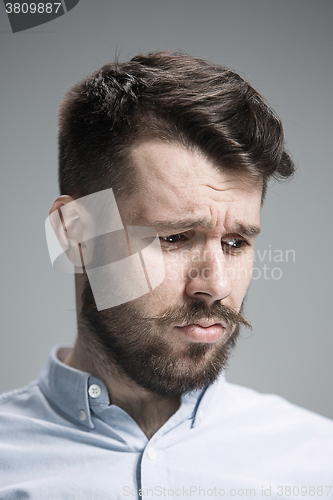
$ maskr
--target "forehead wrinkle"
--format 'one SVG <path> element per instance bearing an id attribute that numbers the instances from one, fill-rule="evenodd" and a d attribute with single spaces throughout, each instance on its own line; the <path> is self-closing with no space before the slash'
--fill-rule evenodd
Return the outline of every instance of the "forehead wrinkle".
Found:
<path id="1" fill-rule="evenodd" d="M 160 220 L 148 222 L 145 225 L 151 226 L 157 229 L 164 230 L 170 230 L 168 229 L 177 230 L 182 230 L 182 231 L 194 229 L 201 227 L 207 229 L 211 229 L 215 225 L 207 218 L 200 218 L 196 219 L 192 218 L 186 218 L 188 219 L 183 219 L 175 220 L 177 219 L 164 220 Z"/>

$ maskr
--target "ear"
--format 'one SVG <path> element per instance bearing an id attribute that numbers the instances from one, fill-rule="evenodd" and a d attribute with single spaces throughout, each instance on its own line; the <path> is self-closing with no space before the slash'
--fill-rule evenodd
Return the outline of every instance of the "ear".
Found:
<path id="1" fill-rule="evenodd" d="M 56 236 L 63 250 L 74 266 L 80 268 L 84 268 L 84 264 L 81 249 L 81 243 L 83 240 L 85 214 L 81 213 L 83 211 L 83 207 L 73 198 L 67 195 L 62 195 L 55 200 L 49 213 L 49 219 Z"/>

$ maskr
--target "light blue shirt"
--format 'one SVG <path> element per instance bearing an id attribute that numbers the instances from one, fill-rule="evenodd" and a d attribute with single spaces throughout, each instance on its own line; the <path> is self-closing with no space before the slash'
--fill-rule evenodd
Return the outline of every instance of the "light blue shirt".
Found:
<path id="1" fill-rule="evenodd" d="M 193 392 L 182 397 L 180 409 L 149 440 L 131 417 L 120 408 L 109 403 L 108 391 L 102 382 L 88 374 L 68 367 L 59 360 L 64 358 L 66 348 L 55 348 L 38 380 L 21 389 L 3 395 L 0 401 L 0 499 L 66 500 L 90 500 L 161 499 L 165 500 L 214 498 L 333 499 L 333 421 L 297 407 L 276 396 L 259 394 L 251 390 L 227 383 L 224 376 L 206 390 Z"/>

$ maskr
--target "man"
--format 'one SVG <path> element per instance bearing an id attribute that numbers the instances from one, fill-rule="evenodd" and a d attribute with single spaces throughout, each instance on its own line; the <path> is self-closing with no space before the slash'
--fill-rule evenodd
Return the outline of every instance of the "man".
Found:
<path id="1" fill-rule="evenodd" d="M 57 259 L 62 251 L 75 267 L 78 331 L 75 347 L 55 349 L 38 381 L 21 390 L 4 395 L 1 402 L 1 498 L 59 499 L 215 497 L 333 498 L 333 425 L 329 420 L 296 407 L 275 396 L 265 396 L 227 383 L 223 377 L 229 353 L 235 344 L 241 326 L 249 326 L 243 315 L 243 301 L 252 276 L 254 240 L 260 230 L 260 211 L 269 178 L 291 177 L 295 167 L 285 148 L 281 123 L 259 94 L 239 76 L 228 69 L 183 54 L 166 52 L 134 57 L 129 63 L 107 64 L 71 89 L 61 105 L 59 127 L 59 180 L 61 193 L 51 208 L 49 221 L 60 243 Z"/>

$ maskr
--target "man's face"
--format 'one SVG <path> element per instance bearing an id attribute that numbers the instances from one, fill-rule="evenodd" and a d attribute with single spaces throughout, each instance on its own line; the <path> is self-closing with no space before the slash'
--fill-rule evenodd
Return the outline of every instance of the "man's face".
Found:
<path id="1" fill-rule="evenodd" d="M 179 394 L 211 383 L 225 364 L 229 351 L 244 320 L 238 315 L 250 281 L 253 265 L 253 248 L 255 236 L 259 231 L 259 219 L 262 185 L 242 176 L 219 171 L 203 156 L 174 144 L 152 141 L 141 144 L 133 150 L 132 159 L 138 175 L 139 189 L 130 199 L 117 200 L 124 226 L 151 226 L 158 232 L 164 258 L 165 278 L 162 284 L 144 296 L 127 304 L 98 312 L 93 306 L 91 293 L 87 284 L 83 297 L 83 316 L 112 363 L 141 386 L 162 394 Z"/>

